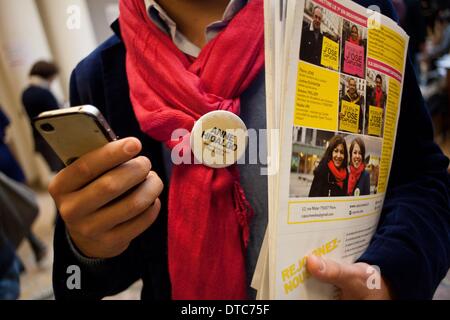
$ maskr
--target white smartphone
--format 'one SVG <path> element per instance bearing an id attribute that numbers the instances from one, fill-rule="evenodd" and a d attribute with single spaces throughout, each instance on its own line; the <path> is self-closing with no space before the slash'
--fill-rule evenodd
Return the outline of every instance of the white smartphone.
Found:
<path id="1" fill-rule="evenodd" d="M 42 113 L 33 120 L 34 127 L 47 142 L 66 166 L 70 165 L 82 156 L 111 142 L 118 139 L 99 110 L 93 106 L 89 105 L 84 105 L 65 109 L 61 109 Z"/>

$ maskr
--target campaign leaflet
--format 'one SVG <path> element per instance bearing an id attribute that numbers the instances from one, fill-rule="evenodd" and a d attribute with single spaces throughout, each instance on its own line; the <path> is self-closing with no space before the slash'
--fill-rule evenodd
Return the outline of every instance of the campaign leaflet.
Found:
<path id="1" fill-rule="evenodd" d="M 385 196 L 393 155 L 400 108 L 407 50 L 409 38 L 395 22 L 379 13 L 347 0 L 288 0 L 285 27 L 286 57 L 284 70 L 280 117 L 279 172 L 275 179 L 268 180 L 275 199 L 270 200 L 268 236 L 268 268 L 260 264 L 259 270 L 267 270 L 269 276 L 258 274 L 260 280 L 268 279 L 269 299 L 332 299 L 337 297 L 336 288 L 311 278 L 305 267 L 306 257 L 311 253 L 347 263 L 354 263 L 366 249 L 377 227 Z M 272 108 L 268 113 L 274 115 Z"/>

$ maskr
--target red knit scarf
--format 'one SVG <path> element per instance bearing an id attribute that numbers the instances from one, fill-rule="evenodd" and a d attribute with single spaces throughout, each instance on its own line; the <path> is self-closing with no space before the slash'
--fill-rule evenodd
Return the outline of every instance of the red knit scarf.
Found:
<path id="1" fill-rule="evenodd" d="M 120 19 L 121 31 L 127 50 L 126 62 L 131 101 L 142 131 L 172 148 L 180 142 L 170 140 L 174 130 L 181 128 L 191 131 L 196 120 L 206 113 L 216 110 L 226 110 L 240 114 L 240 95 L 245 91 L 264 67 L 263 0 L 252 0 L 242 9 L 222 32 L 202 50 L 200 56 L 193 61 L 180 51 L 166 34 L 162 32 L 149 18 L 143 0 L 120 0 Z M 245 249 L 249 238 L 249 222 L 252 212 L 239 182 L 239 175 L 236 166 L 224 169 L 212 169 L 202 165 L 181 164 L 173 167 L 169 188 L 168 221 L 168 259 L 173 299 L 246 299 Z M 189 136 L 185 136 L 182 143 L 189 143 Z"/>
<path id="2" fill-rule="evenodd" d="M 336 168 L 333 161 L 331 159 L 328 163 L 328 167 L 331 172 L 334 176 L 336 180 L 337 185 L 342 189 L 344 188 L 344 182 L 347 177 L 347 170 L 343 168 Z"/>
<path id="3" fill-rule="evenodd" d="M 382 104 L 383 91 L 377 87 L 375 91 L 375 98 L 376 106 L 379 107 L 383 107 Z"/>
<path id="4" fill-rule="evenodd" d="M 352 39 L 354 38 L 350 36 L 348 40 L 349 42 L 356 45 L 360 45 L 360 39 L 358 36 L 356 39 Z"/>
<path id="5" fill-rule="evenodd" d="M 366 165 L 362 164 L 357 168 L 356 168 L 352 165 L 350 166 L 350 170 L 348 184 L 348 195 L 353 195 L 355 186 L 359 180 L 361 175 L 364 171 L 365 170 L 365 166 Z"/>

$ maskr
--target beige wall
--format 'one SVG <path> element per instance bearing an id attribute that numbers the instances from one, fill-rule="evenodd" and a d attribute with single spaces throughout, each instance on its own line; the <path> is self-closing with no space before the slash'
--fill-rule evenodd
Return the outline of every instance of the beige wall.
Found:
<path id="1" fill-rule="evenodd" d="M 35 181 L 39 177 L 38 166 L 35 158 L 30 124 L 22 106 L 21 99 L 22 90 L 28 85 L 28 75 L 31 64 L 39 59 L 51 59 L 52 57 L 34 0 L 0 0 L 0 92 L 0 99 L 12 123 L 11 128 L 14 149 L 29 182 Z"/>
<path id="2" fill-rule="evenodd" d="M 108 38 L 113 34 L 112 30 L 110 28 L 110 24 L 117 18 L 118 12 L 118 0 L 88 0 L 87 3 L 91 17 L 93 26 L 97 41 L 100 43 L 104 41 Z"/>
<path id="3" fill-rule="evenodd" d="M 66 102 L 69 97 L 68 89 L 69 87 L 70 74 L 80 60 L 94 50 L 97 45 L 87 5 L 85 0 L 36 0 L 37 5 L 48 41 L 49 45 L 54 57 L 60 68 L 60 77 L 63 84 L 63 90 Z M 80 20 L 78 22 L 74 19 Z"/>
<path id="4" fill-rule="evenodd" d="M 28 73 L 33 63 L 40 59 L 53 60 L 58 64 L 61 70 L 59 81 L 55 82 L 52 88 L 54 93 L 60 102 L 67 101 L 70 75 L 77 63 L 94 50 L 97 44 L 86 0 L 0 0 L 0 103 L 4 108 L 12 123 L 10 130 L 13 138 L 12 144 L 17 157 L 23 168 L 29 182 L 40 182 L 45 185 L 45 174 L 48 174 L 48 169 L 42 165 L 41 157 L 35 156 L 30 124 L 21 102 L 21 95 L 24 89 L 28 84 Z M 67 10 L 74 6 L 79 15 L 79 28 L 70 28 L 68 22 L 75 12 Z"/>

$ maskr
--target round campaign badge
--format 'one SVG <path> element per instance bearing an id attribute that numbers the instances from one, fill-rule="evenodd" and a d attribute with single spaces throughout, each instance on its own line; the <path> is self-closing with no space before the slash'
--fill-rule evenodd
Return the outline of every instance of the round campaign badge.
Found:
<path id="1" fill-rule="evenodd" d="M 208 113 L 201 117 L 195 124 L 191 133 L 190 142 L 192 151 L 195 158 L 196 162 L 212 168 L 225 168 L 234 164 L 244 155 L 247 147 L 248 139 L 248 134 L 246 126 L 240 117 L 231 112 L 220 110 Z"/>

